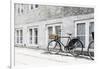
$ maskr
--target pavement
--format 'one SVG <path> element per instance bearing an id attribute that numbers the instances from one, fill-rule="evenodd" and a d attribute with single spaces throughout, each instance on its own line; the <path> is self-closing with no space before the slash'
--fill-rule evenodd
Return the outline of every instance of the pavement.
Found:
<path id="1" fill-rule="evenodd" d="M 49 54 L 46 50 L 36 49 L 23 48 L 15 47 L 15 66 L 24 66 L 28 65 L 39 66 L 48 66 L 63 65 L 69 65 L 84 64 L 93 64 L 95 61 L 92 60 L 87 56 L 74 57 L 70 54 L 65 53 L 55 54 Z"/>

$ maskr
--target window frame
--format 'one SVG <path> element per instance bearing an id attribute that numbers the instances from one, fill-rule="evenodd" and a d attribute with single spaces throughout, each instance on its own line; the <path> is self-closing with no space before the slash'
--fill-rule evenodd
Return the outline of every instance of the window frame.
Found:
<path id="1" fill-rule="evenodd" d="M 23 29 L 21 28 L 16 28 L 15 31 L 15 43 L 18 44 L 23 44 L 23 37 L 24 37 L 23 33 Z M 18 37 L 17 35 L 17 31 L 19 31 Z M 20 29 L 21 31 L 22 29 L 22 37 L 21 34 Z M 17 41 L 18 39 L 18 43 Z"/>
<path id="2" fill-rule="evenodd" d="M 48 45 L 49 38 L 48 33 L 48 27 L 52 27 L 52 34 L 56 34 L 55 28 L 56 26 L 60 26 L 62 30 L 62 22 L 57 22 L 55 23 L 47 24 L 45 25 L 46 29 L 46 45 Z M 62 33 L 61 31 L 61 35 L 62 37 Z"/>
<path id="3" fill-rule="evenodd" d="M 77 24 L 81 23 L 85 23 L 85 27 L 86 25 L 85 30 L 85 46 L 84 46 L 86 50 L 88 48 L 89 42 L 89 26 L 90 22 L 94 22 L 94 19 L 85 19 L 83 20 L 76 20 L 74 21 L 75 25 L 75 37 L 77 37 Z"/>
<path id="4" fill-rule="evenodd" d="M 37 44 L 35 44 L 35 39 L 33 38 L 35 38 L 34 34 L 35 36 L 34 28 L 37 28 L 38 30 L 38 35 L 39 33 L 39 29 L 38 25 L 34 26 L 31 26 L 27 27 L 28 31 L 28 36 L 29 40 L 28 38 L 28 43 L 30 46 L 34 46 L 32 45 L 37 46 L 38 46 L 39 39 L 38 41 L 39 38 L 39 34 L 37 37 Z M 29 29 L 32 29 L 32 43 L 30 43 L 30 38 Z"/>

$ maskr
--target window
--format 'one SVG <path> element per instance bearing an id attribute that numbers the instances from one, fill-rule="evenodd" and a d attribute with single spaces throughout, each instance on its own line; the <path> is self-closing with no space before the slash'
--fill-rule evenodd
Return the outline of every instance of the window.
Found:
<path id="1" fill-rule="evenodd" d="M 23 30 L 20 30 L 20 43 L 23 43 Z"/>
<path id="2" fill-rule="evenodd" d="M 16 29 L 16 37 L 17 35 L 16 39 L 17 37 L 17 43 L 23 43 L 23 30 L 18 29 L 17 31 Z"/>
<path id="3" fill-rule="evenodd" d="M 18 8 L 18 13 L 20 13 L 20 8 Z"/>
<path id="4" fill-rule="evenodd" d="M 85 47 L 85 23 L 78 23 L 77 26 L 77 37 L 79 37 L 82 42 L 83 42 L 83 43 Z"/>
<path id="5" fill-rule="evenodd" d="M 89 41 L 90 43 L 93 39 L 92 36 L 92 32 L 94 32 L 94 22 L 90 22 L 89 25 Z"/>
<path id="6" fill-rule="evenodd" d="M 34 43 L 37 44 L 38 44 L 38 29 L 36 28 L 34 28 Z"/>
<path id="7" fill-rule="evenodd" d="M 84 48 L 88 48 L 89 42 L 93 40 L 92 36 L 92 32 L 94 32 L 94 20 L 92 19 L 87 20 L 77 21 L 75 25 L 75 31 L 76 29 L 75 33 L 76 31 L 75 35 L 79 37 L 80 37 L 80 39 L 82 42 L 84 46 Z"/>
<path id="8" fill-rule="evenodd" d="M 33 32 L 32 34 L 32 29 L 29 29 L 29 36 L 30 44 L 32 44 L 32 36 Z"/>
<path id="9" fill-rule="evenodd" d="M 36 3 L 35 8 L 38 8 L 38 5 Z"/>
<path id="10" fill-rule="evenodd" d="M 31 5 L 31 11 L 33 9 L 33 5 Z"/>
<path id="11" fill-rule="evenodd" d="M 23 9 L 21 9 L 21 13 L 23 13 Z"/>
<path id="12" fill-rule="evenodd" d="M 61 24 L 50 24 L 52 25 L 47 25 L 47 43 L 51 41 L 51 40 L 53 40 L 48 37 L 53 34 L 57 34 L 57 35 L 61 36 Z M 60 38 L 59 40 L 61 40 Z M 52 44 L 51 43 L 51 45 L 52 45 Z"/>
<path id="13" fill-rule="evenodd" d="M 19 43 L 19 30 L 17 30 L 17 43 Z"/>

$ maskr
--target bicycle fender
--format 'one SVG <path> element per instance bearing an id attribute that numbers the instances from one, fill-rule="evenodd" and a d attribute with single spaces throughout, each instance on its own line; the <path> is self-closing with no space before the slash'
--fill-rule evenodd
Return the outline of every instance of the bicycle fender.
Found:
<path id="1" fill-rule="evenodd" d="M 72 46 L 80 39 L 76 38 L 73 38 L 73 40 L 72 38 L 68 44 L 68 46 Z"/>

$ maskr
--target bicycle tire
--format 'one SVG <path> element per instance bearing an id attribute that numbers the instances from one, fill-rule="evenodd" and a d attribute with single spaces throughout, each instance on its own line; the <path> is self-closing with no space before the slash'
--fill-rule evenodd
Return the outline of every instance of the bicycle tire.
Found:
<path id="1" fill-rule="evenodd" d="M 83 51 L 83 43 L 78 39 L 72 39 L 69 43 L 69 50 L 71 54 L 75 57 L 80 56 L 78 55 L 82 55 Z M 70 44 L 71 42 L 71 46 Z"/>
<path id="2" fill-rule="evenodd" d="M 94 60 L 94 41 L 92 41 L 89 43 L 88 50 L 88 54 L 90 58 L 90 59 Z M 92 51 L 91 52 L 91 50 L 92 50 Z"/>
<path id="3" fill-rule="evenodd" d="M 47 47 L 48 52 L 51 54 L 58 54 L 60 51 L 61 47 L 60 47 L 60 43 L 58 41 L 55 40 L 53 40 L 49 42 Z M 53 46 L 53 45 L 55 45 Z M 55 43 L 55 44 L 54 44 Z"/>

